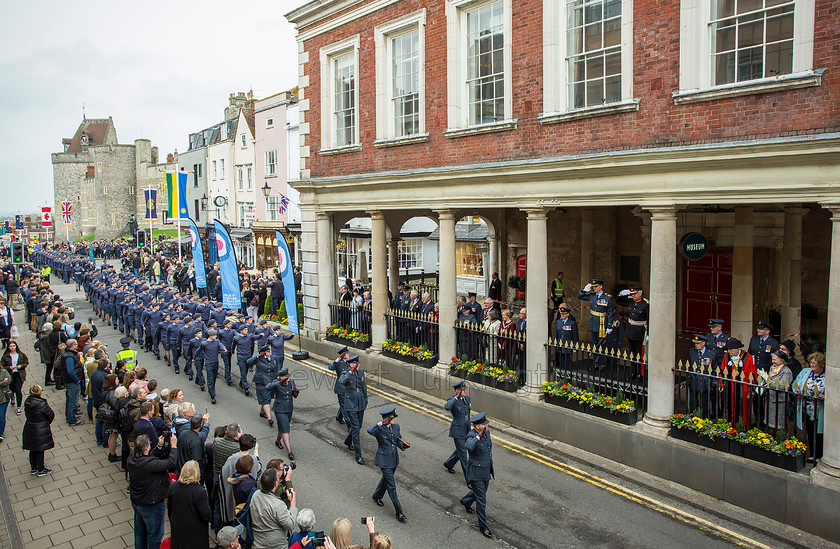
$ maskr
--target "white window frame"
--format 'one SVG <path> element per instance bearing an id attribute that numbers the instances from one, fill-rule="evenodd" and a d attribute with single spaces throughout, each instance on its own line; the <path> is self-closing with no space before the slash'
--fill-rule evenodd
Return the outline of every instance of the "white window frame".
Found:
<path id="1" fill-rule="evenodd" d="M 710 27 L 711 7 L 709 0 L 680 0 L 680 57 L 679 90 L 672 95 L 676 104 L 682 104 L 807 87 L 820 85 L 823 70 L 814 70 L 813 63 L 815 0 L 795 0 L 794 11 L 794 34 L 792 72 L 788 74 L 715 86 L 713 78 L 712 31 Z"/>
<path id="2" fill-rule="evenodd" d="M 267 118 L 266 121 L 266 128 L 272 128 L 274 125 L 274 118 Z"/>
<path id="3" fill-rule="evenodd" d="M 380 147 L 428 141 L 430 135 L 426 132 L 425 125 L 425 44 L 426 12 L 425 8 L 374 28 L 376 87 L 376 136 L 375 147 Z M 397 136 L 394 125 L 393 84 L 392 52 L 391 39 L 402 34 L 416 30 L 419 36 L 418 45 L 419 71 L 418 75 L 419 129 L 417 134 L 406 136 Z"/>
<path id="4" fill-rule="evenodd" d="M 483 133 L 515 129 L 518 121 L 512 117 L 512 0 L 502 0 L 504 13 L 504 100 L 505 120 L 487 124 L 469 125 L 469 104 L 467 74 L 467 12 L 486 4 L 492 3 L 498 0 L 447 0 L 445 4 L 447 27 L 447 121 L 448 127 L 444 134 L 447 138 L 453 138 Z"/>
<path id="5" fill-rule="evenodd" d="M 212 179 L 215 180 L 217 179 L 217 162 L 218 161 L 214 160 L 212 162 Z"/>
<path id="6" fill-rule="evenodd" d="M 321 82 L 321 155 L 333 154 L 361 150 L 360 135 L 360 122 L 359 94 L 360 74 L 359 57 L 360 35 L 357 34 L 348 38 L 321 48 L 319 53 Z M 355 81 L 354 106 L 356 114 L 353 143 L 337 146 L 335 140 L 334 104 L 334 63 L 336 59 L 352 51 L 355 68 Z"/>
<path id="7" fill-rule="evenodd" d="M 246 184 L 247 182 L 246 190 L 253 190 L 253 167 L 250 163 L 246 167 Z"/>
<path id="8" fill-rule="evenodd" d="M 277 175 L 277 150 L 270 150 L 265 152 L 265 177 L 273 177 Z"/>
<path id="9" fill-rule="evenodd" d="M 247 134 L 243 133 L 241 135 L 241 148 L 246 148 L 247 146 L 246 139 L 246 135 Z"/>
<path id="10" fill-rule="evenodd" d="M 283 214 L 281 214 L 279 210 L 281 202 L 281 198 L 278 194 L 277 196 L 269 196 L 267 199 L 267 221 L 277 221 L 281 220 Z"/>
<path id="11" fill-rule="evenodd" d="M 244 185 L 244 180 L 243 166 L 238 166 L 237 169 L 237 184 L 238 190 L 245 190 Z"/>
<path id="12" fill-rule="evenodd" d="M 225 161 L 224 159 L 220 159 L 220 179 L 225 179 Z"/>
<path id="13" fill-rule="evenodd" d="M 621 100 L 603 105 L 574 109 L 569 107 L 567 52 L 567 0 L 544 0 L 543 5 L 543 111 L 538 117 L 542 124 L 556 123 L 584 118 L 639 110 L 639 100 L 633 97 L 633 0 L 621 0 Z"/>
<path id="14" fill-rule="evenodd" d="M 423 257 L 423 239 L 419 238 L 407 238 L 399 241 L 397 255 L 399 268 L 401 272 L 407 272 L 411 270 L 421 270 L 424 268 Z M 411 266 L 406 266 L 412 264 Z"/>

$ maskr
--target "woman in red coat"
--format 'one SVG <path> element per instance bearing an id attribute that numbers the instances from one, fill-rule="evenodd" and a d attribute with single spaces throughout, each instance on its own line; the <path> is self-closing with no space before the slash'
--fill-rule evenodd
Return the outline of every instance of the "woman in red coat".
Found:
<path id="1" fill-rule="evenodd" d="M 721 382 L 719 389 L 723 394 L 724 408 L 727 419 L 734 425 L 740 416 L 745 427 L 750 426 L 750 407 L 749 402 L 750 382 L 755 383 L 756 370 L 752 357 L 743 350 L 743 345 L 737 338 L 730 338 L 724 348 L 726 352 L 723 357 L 720 366 L 721 377 L 732 381 Z M 743 371 L 743 378 L 740 376 Z"/>

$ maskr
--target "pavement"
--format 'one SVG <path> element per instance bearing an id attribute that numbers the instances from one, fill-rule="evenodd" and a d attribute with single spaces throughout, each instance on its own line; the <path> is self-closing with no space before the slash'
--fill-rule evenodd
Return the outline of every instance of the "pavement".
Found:
<path id="1" fill-rule="evenodd" d="M 496 479 L 489 484 L 487 513 L 489 525 L 496 538 L 488 541 L 478 532 L 475 515 L 467 514 L 458 501 L 467 491 L 462 474 L 449 475 L 440 464 L 453 450 L 443 402 L 408 390 L 368 372 L 369 402 L 361 437 L 365 466 L 358 465 L 342 443 L 347 430 L 335 421 L 336 401 L 326 359 L 316 356 L 304 363 L 290 359 L 294 345 L 288 345 L 286 363 L 302 393 L 295 403 L 291 437 L 298 465 L 293 478 L 300 508 L 309 507 L 316 513 L 316 530 L 328 530 L 334 518 L 348 517 L 353 525 L 353 542 L 367 544 L 366 528 L 358 523 L 361 516 L 376 516 L 376 529 L 390 536 L 394 547 L 414 549 L 442 546 L 539 548 L 550 547 L 829 547 L 833 544 L 693 492 L 659 483 L 637 472 L 615 469 L 606 461 L 508 426 L 491 423 Z M 27 453 L 19 448 L 23 418 L 10 409 L 4 443 L 0 444 L 0 460 L 6 482 L 0 489 L 0 506 L 7 507 L 3 502 L 4 486 L 14 509 L 14 520 L 0 528 L 0 547 L 13 547 L 3 536 L 18 529 L 25 548 L 131 547 L 133 543 L 133 513 L 118 464 L 107 462 L 107 451 L 94 445 L 92 423 L 69 428 L 63 420 L 63 392 L 49 388 L 44 392 L 57 413 L 52 428 L 57 447 L 46 454 L 46 464 L 55 470 L 51 477 L 30 477 Z M 217 382 L 218 405 L 211 405 L 209 395 L 148 353 L 140 352 L 139 363 L 162 388 L 181 388 L 200 414 L 208 409 L 213 427 L 235 421 L 258 438 L 261 461 L 288 456 L 273 445 L 277 431 L 258 416 L 259 409 L 253 393 L 248 397 L 235 385 Z M 386 494 L 384 507 L 377 507 L 370 497 L 381 475 L 373 465 L 375 441 L 363 431 L 379 419 L 377 411 L 389 404 L 396 404 L 403 438 L 411 444 L 396 473 L 397 490 L 408 522 L 398 523 Z M 77 319 L 92 317 L 89 304 L 73 288 L 54 281 L 54 288 L 76 311 Z M 32 334 L 22 331 L 22 347 L 29 354 L 31 363 L 25 388 L 43 380 L 43 368 L 34 357 Z M 100 339 L 114 356 L 120 333 L 97 322 Z"/>

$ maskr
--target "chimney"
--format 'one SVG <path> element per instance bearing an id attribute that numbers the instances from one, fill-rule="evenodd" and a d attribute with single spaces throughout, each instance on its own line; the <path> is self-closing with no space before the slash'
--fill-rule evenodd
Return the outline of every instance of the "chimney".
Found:
<path id="1" fill-rule="evenodd" d="M 174 163 L 174 157 L 173 153 L 168 153 L 167 158 L 167 163 Z"/>
<path id="2" fill-rule="evenodd" d="M 157 164 L 158 162 L 159 154 L 159 150 L 157 146 L 153 146 L 152 148 L 151 146 L 151 163 L 153 164 Z"/>

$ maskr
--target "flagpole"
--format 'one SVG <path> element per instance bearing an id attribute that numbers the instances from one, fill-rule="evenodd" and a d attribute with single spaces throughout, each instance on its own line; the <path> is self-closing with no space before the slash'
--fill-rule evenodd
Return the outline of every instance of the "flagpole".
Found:
<path id="1" fill-rule="evenodd" d="M 147 200 L 146 209 L 149 220 L 150 228 L 150 248 L 153 255 L 154 255 L 154 249 L 153 228 L 151 212 L 148 202 L 151 198 L 151 187 L 150 182 L 147 182 Z"/>
<path id="2" fill-rule="evenodd" d="M 179 201 L 179 210 L 175 219 L 177 226 L 177 240 L 176 240 L 178 251 L 179 263 L 183 262 L 181 245 L 180 238 L 181 234 L 180 229 L 181 220 L 180 215 L 180 208 L 181 206 Z M 179 185 L 178 176 L 179 172 L 178 168 L 178 164 L 176 164 L 175 169 L 175 174 L 173 178 L 173 190 L 180 199 L 179 190 Z"/>

